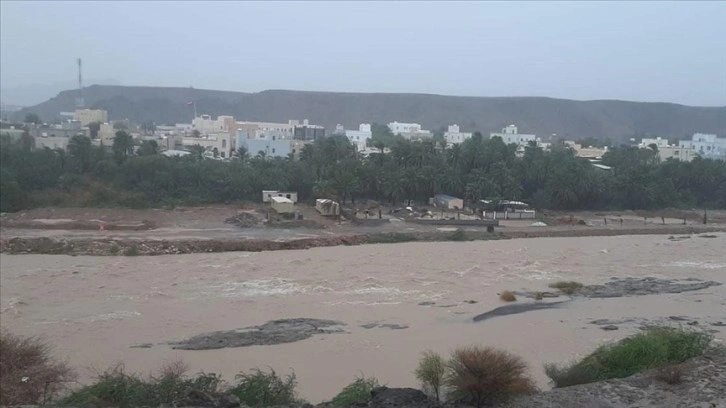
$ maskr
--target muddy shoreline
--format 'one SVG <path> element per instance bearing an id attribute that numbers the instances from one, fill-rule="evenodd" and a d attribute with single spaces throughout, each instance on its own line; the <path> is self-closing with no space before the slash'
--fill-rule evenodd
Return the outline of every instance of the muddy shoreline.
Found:
<path id="1" fill-rule="evenodd" d="M 346 246 L 379 243 L 450 241 L 462 240 L 457 238 L 452 238 L 452 232 L 435 231 L 437 232 L 413 232 L 334 235 L 323 237 L 282 240 L 258 239 L 174 239 L 167 240 L 130 238 L 126 239 L 83 239 L 36 237 L 13 237 L 0 240 L 0 253 L 17 254 L 50 254 L 110 256 L 119 255 L 133 256 L 222 252 L 253 252 L 304 249 L 319 247 Z M 553 228 L 543 228 L 539 230 L 519 230 L 501 229 L 493 234 L 482 231 L 464 231 L 464 241 L 554 237 L 614 236 L 631 235 L 690 235 L 726 231 L 725 225 L 684 226 L 665 226 L 634 228 L 596 228 L 590 227 L 557 229 Z"/>

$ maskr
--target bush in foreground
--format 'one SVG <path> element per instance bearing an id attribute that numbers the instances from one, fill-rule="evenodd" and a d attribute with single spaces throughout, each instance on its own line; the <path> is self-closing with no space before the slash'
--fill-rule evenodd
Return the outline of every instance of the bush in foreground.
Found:
<path id="1" fill-rule="evenodd" d="M 450 388 L 452 400 L 472 404 L 478 407 L 502 402 L 516 395 L 527 394 L 537 391 L 534 382 L 527 376 L 527 366 L 520 357 L 505 351 L 489 347 L 468 347 L 455 350 L 448 364 L 449 372 L 446 378 L 446 385 Z"/>
<path id="2" fill-rule="evenodd" d="M 296 398 L 296 392 L 297 380 L 294 372 L 284 377 L 279 377 L 274 370 L 270 369 L 270 372 L 265 372 L 258 369 L 254 369 L 249 373 L 242 373 L 235 376 L 238 382 L 236 386 L 228 391 L 239 398 L 241 403 L 251 407 L 262 407 L 280 405 L 292 405 L 302 402 Z"/>
<path id="3" fill-rule="evenodd" d="M 545 364 L 545 371 L 556 387 L 563 387 L 615 378 L 624 378 L 644 370 L 661 367 L 682 362 L 690 358 L 702 355 L 708 350 L 712 337 L 709 333 L 668 327 L 653 327 L 613 344 L 601 346 L 582 360 L 573 364 L 560 368 L 553 364 Z"/>
<path id="4" fill-rule="evenodd" d="M 337 395 L 331 401 L 334 407 L 348 407 L 354 404 L 364 404 L 371 400 L 371 391 L 375 388 L 381 386 L 375 377 L 367 377 L 360 375 L 362 376 L 356 378 L 352 383 L 348 385 Z"/>
<path id="5" fill-rule="evenodd" d="M 92 406 L 132 407 L 147 406 L 158 406 L 162 404 L 174 404 L 182 402 L 190 395 L 197 392 L 213 395 L 218 394 L 222 381 L 220 377 L 214 374 L 206 374 L 202 373 L 190 378 L 185 376 L 186 366 L 180 362 L 174 362 L 162 368 L 157 376 L 142 378 L 134 374 L 127 374 L 122 364 L 100 374 L 95 383 L 84 387 L 74 392 L 62 401 L 61 405 L 85 407 Z"/>
<path id="6" fill-rule="evenodd" d="M 429 350 L 423 353 L 418 367 L 415 371 L 416 378 L 421 382 L 423 388 L 426 393 L 435 397 L 437 401 L 440 401 L 440 392 L 446 371 L 446 363 L 443 357 L 437 353 Z"/>
<path id="7" fill-rule="evenodd" d="M 513 292 L 509 291 L 504 291 L 499 295 L 500 300 L 507 302 L 512 302 L 517 300 L 515 295 Z"/>
<path id="8" fill-rule="evenodd" d="M 50 347 L 41 339 L 34 337 L 24 338 L 3 331 L 0 335 L 0 406 L 45 403 L 65 387 L 66 383 L 75 380 L 76 375 L 67 364 L 54 360 L 50 354 Z"/>

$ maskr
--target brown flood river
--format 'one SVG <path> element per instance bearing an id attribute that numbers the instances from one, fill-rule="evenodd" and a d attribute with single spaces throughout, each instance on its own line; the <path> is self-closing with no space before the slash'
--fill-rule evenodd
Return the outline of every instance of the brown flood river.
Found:
<path id="1" fill-rule="evenodd" d="M 391 386 L 418 386 L 412 373 L 422 350 L 430 349 L 447 354 L 456 346 L 478 344 L 503 347 L 526 358 L 541 387 L 547 386 L 542 363 L 570 361 L 608 341 L 620 339 L 637 331 L 639 323 L 620 324 L 618 331 L 605 331 L 590 321 L 597 319 L 668 319 L 672 315 L 698 321 L 698 327 L 714 330 L 717 341 L 726 341 L 726 328 L 710 325 L 720 321 L 726 323 L 726 285 L 685 293 L 602 299 L 575 299 L 563 307 L 500 317 L 474 324 L 472 317 L 502 305 L 497 295 L 501 290 L 547 290 L 547 284 L 562 279 L 597 285 L 616 277 L 696 278 L 726 283 L 726 234 L 718 233 L 716 238 L 693 237 L 676 241 L 664 236 L 636 236 L 527 239 L 461 243 L 445 242 L 317 248 L 306 250 L 253 253 L 226 253 L 136 257 L 106 257 L 31 255 L 1 255 L 0 260 L 0 319 L 3 328 L 20 335 L 43 335 L 54 347 L 54 352 L 80 370 L 83 382 L 91 379 L 94 372 L 123 361 L 127 370 L 147 374 L 169 360 L 183 359 L 193 371 L 217 372 L 230 381 L 241 370 L 272 367 L 282 374 L 294 369 L 299 381 L 300 396 L 314 402 L 330 398 L 358 374 L 373 375 Z M 345 323 L 347 333 L 319 335 L 294 343 L 201 351 L 175 350 L 163 343 L 217 330 L 229 330 L 295 316 L 336 320 Z M 375 322 L 409 326 L 404 329 L 360 327 Z M 152 348 L 131 348 L 142 343 L 154 343 Z"/>

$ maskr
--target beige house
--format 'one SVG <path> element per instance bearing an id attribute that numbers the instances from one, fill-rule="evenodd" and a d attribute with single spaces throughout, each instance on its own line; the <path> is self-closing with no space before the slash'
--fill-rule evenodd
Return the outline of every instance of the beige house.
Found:
<path id="1" fill-rule="evenodd" d="M 272 196 L 270 199 L 272 209 L 279 213 L 294 213 L 295 209 L 294 208 L 294 204 L 292 200 L 285 197 Z"/>
<path id="2" fill-rule="evenodd" d="M 107 111 L 99 109 L 96 110 L 92 109 L 77 109 L 73 115 L 73 119 L 80 122 L 82 126 L 88 126 L 89 123 L 96 122 L 103 123 L 108 122 L 108 116 Z"/>

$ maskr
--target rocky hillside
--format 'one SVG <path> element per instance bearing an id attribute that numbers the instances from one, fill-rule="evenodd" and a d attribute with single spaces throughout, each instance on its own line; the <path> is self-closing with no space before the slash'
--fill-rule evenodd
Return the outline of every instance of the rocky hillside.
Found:
<path id="1" fill-rule="evenodd" d="M 284 122 L 290 119 L 309 119 L 312 123 L 325 125 L 329 130 L 339 123 L 351 128 L 365 122 L 387 123 L 393 121 L 421 123 L 426 128 L 435 130 L 452 123 L 460 124 L 462 131 L 480 131 L 485 134 L 499 129 L 511 123 L 518 124 L 521 133 L 535 133 L 542 136 L 555 134 L 566 139 L 579 139 L 589 137 L 625 142 L 628 138 L 655 135 L 670 138 L 685 138 L 696 132 L 726 134 L 726 107 L 695 107 L 665 103 L 647 103 L 609 100 L 593 101 L 579 101 L 538 97 L 465 97 L 419 94 L 382 94 L 317 92 L 270 90 L 257 93 L 249 93 L 181 88 L 108 86 L 93 85 L 84 89 L 86 106 L 108 110 L 110 120 L 128 118 L 136 122 L 155 121 L 158 125 L 192 121 L 193 109 L 186 103 L 195 100 L 198 112 L 214 115 L 233 115 L 239 120 L 276 121 Z M 57 117 L 60 111 L 73 111 L 77 90 L 68 90 L 45 102 L 25 109 L 15 115 L 20 118 L 29 112 L 35 112 L 47 120 Z"/>

